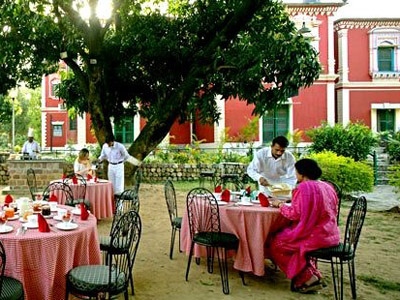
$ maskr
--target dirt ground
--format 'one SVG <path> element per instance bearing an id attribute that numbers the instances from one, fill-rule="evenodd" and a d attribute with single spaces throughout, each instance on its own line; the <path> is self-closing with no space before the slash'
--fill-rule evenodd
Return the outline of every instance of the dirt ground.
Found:
<path id="1" fill-rule="evenodd" d="M 140 188 L 140 214 L 142 218 L 143 227 L 142 236 L 134 268 L 135 296 L 130 295 L 130 299 L 142 300 L 159 299 L 186 299 L 190 300 L 207 299 L 228 299 L 232 300 L 253 299 L 283 299 L 288 300 L 311 299 L 334 299 L 330 268 L 328 264 L 319 263 L 319 266 L 325 277 L 328 286 L 316 294 L 306 295 L 291 292 L 289 287 L 290 281 L 286 279 L 283 273 L 272 269 L 268 260 L 266 262 L 266 274 L 262 277 L 246 274 L 245 278 L 247 285 L 243 286 L 237 270 L 233 269 L 230 261 L 229 282 L 231 291 L 230 295 L 223 295 L 221 287 L 219 269 L 216 264 L 212 275 L 207 272 L 203 259 L 200 265 L 192 263 L 188 282 L 185 281 L 187 258 L 186 254 L 178 252 L 178 238 L 175 244 L 174 260 L 169 260 L 170 225 L 163 190 L 163 184 L 142 184 Z M 400 268 L 398 267 L 400 246 L 398 242 L 398 231 L 400 220 L 400 213 L 390 213 L 368 212 L 357 253 L 356 265 L 357 283 L 357 299 L 361 300 L 400 299 Z M 102 219 L 98 223 L 99 234 L 108 234 L 112 219 Z M 186 191 L 177 189 L 177 196 L 180 214 L 184 212 Z M 346 265 L 344 271 L 345 284 L 344 289 L 344 299 L 351 299 L 351 294 Z M 350 204 L 343 203 L 342 219 L 344 221 Z M 123 299 L 122 295 L 117 299 Z"/>
<path id="2" fill-rule="evenodd" d="M 229 279 L 231 292 L 228 296 L 222 293 L 219 270 L 217 265 L 213 274 L 207 273 L 203 259 L 200 265 L 192 263 L 188 282 L 185 281 L 187 258 L 186 254 L 178 252 L 178 240 L 176 240 L 173 260 L 169 259 L 170 225 L 163 192 L 163 185 L 142 184 L 140 190 L 140 212 L 143 224 L 142 240 L 138 252 L 134 270 L 135 286 L 135 295 L 132 299 L 140 300 L 145 299 L 232 299 L 285 299 L 289 300 L 308 299 L 334 299 L 333 290 L 330 273 L 330 265 L 321 263 L 319 265 L 325 276 L 328 286 L 315 295 L 303 295 L 289 291 L 290 281 L 286 279 L 283 273 L 270 268 L 269 261 L 266 261 L 266 275 L 262 277 L 246 274 L 246 286 L 242 285 L 238 271 L 233 269 L 230 262 Z M 400 214 L 368 213 L 358 250 L 356 262 L 357 286 L 357 299 L 400 299 L 400 270 L 398 266 L 398 255 L 400 248 L 397 238 L 400 219 Z M 177 191 L 177 196 L 179 207 L 179 214 L 184 212 L 186 191 Z M 345 285 L 344 289 L 345 299 L 351 299 L 351 292 L 348 280 L 348 271 L 345 265 Z M 394 291 L 388 288 L 379 289 L 376 285 L 370 283 L 375 281 L 395 284 Z M 344 204 L 343 213 L 345 218 L 349 205 Z M 99 227 L 100 231 L 104 227 L 101 220 Z"/>

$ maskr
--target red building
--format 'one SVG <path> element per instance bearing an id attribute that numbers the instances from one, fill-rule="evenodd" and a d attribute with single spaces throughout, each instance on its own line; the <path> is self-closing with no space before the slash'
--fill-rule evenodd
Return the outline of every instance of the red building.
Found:
<path id="1" fill-rule="evenodd" d="M 400 127 L 400 19 L 362 19 L 349 17 L 337 19 L 336 15 L 347 7 L 342 0 L 286 0 L 287 10 L 299 30 L 304 26 L 311 31 L 306 34 L 311 43 L 320 54 L 319 58 L 322 68 L 321 76 L 310 88 L 300 90 L 297 96 L 290 98 L 276 110 L 267 112 L 264 116 L 260 116 L 258 137 L 256 145 L 269 143 L 275 135 L 285 135 L 296 130 L 306 131 L 325 122 L 330 124 L 362 121 L 375 132 L 390 130 L 397 131 Z M 59 76 L 54 74 L 43 78 L 42 125 L 42 146 L 47 147 L 63 147 L 68 143 L 83 145 L 96 141 L 90 131 L 90 117 L 71 120 L 63 108 L 63 102 L 53 96 L 54 87 L 59 81 Z M 194 135 L 197 140 L 202 140 L 201 145 L 205 147 L 217 147 L 223 140 L 226 127 L 230 137 L 235 137 L 250 121 L 253 107 L 237 98 L 232 98 L 228 101 L 218 98 L 217 103 L 221 113 L 221 120 L 213 125 L 204 125 L 197 122 L 182 124 L 175 123 L 164 143 L 183 145 L 192 143 Z M 145 122 L 136 117 L 114 125 L 114 132 L 117 140 L 130 144 L 138 135 Z"/>

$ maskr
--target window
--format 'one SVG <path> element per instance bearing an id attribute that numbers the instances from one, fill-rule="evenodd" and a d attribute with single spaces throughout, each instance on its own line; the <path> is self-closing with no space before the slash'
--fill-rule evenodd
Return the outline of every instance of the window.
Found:
<path id="1" fill-rule="evenodd" d="M 63 134 L 62 125 L 53 125 L 53 136 L 56 137 L 62 137 Z"/>
<path id="2" fill-rule="evenodd" d="M 378 132 L 389 131 L 394 132 L 395 124 L 395 110 L 393 109 L 378 109 L 377 112 L 377 130 Z"/>
<path id="3" fill-rule="evenodd" d="M 58 87 L 60 83 L 61 82 L 57 79 L 50 81 L 50 96 L 54 98 L 57 98 L 57 95 Z"/>
<path id="4" fill-rule="evenodd" d="M 134 126 L 133 119 L 132 117 L 128 117 L 117 121 L 115 124 L 114 129 L 114 135 L 116 140 L 122 143 L 132 143 L 134 139 Z"/>
<path id="5" fill-rule="evenodd" d="M 391 72 L 394 71 L 393 64 L 394 66 L 394 48 L 392 47 L 378 47 L 378 68 L 379 72 L 383 72 L 387 71 Z"/>
<path id="6" fill-rule="evenodd" d="M 69 130 L 77 130 L 77 118 L 69 118 Z"/>
<path id="7" fill-rule="evenodd" d="M 400 28 L 381 27 L 373 29 L 370 33 L 370 74 L 374 80 L 398 80 L 400 77 L 400 47 L 399 49 L 400 41 Z"/>
<path id="8" fill-rule="evenodd" d="M 281 105 L 275 109 L 270 111 L 263 116 L 263 143 L 268 143 L 272 141 L 274 137 L 282 135 L 286 136 L 289 130 L 289 105 Z"/>

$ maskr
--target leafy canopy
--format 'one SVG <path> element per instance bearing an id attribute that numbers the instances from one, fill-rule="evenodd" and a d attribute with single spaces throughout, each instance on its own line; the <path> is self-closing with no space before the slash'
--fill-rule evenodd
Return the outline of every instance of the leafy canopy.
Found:
<path id="1" fill-rule="evenodd" d="M 97 0 L 4 0 L 1 5 L 0 23 L 10 29 L 0 34 L 0 62 L 7 72 L 9 81 L 24 80 L 33 85 L 38 85 L 41 75 L 52 72 L 58 68 L 60 56 L 68 68 L 63 74 L 63 80 L 58 94 L 65 100 L 69 108 L 74 107 L 78 113 L 90 112 L 96 136 L 100 143 L 112 132 L 110 117 L 117 121 L 124 117 L 139 114 L 146 120 L 146 125 L 129 149 L 130 154 L 142 159 L 162 141 L 176 120 L 183 122 L 190 120 L 195 113 L 203 122 L 217 121 L 220 114 L 216 104 L 215 95 L 222 95 L 226 101 L 232 95 L 237 95 L 255 107 L 254 114 L 260 114 L 284 101 L 302 87 L 310 86 L 320 73 L 318 54 L 304 37 L 299 34 L 279 1 L 267 0 L 197 1 L 181 0 L 170 0 L 167 14 L 141 5 L 147 1 L 111 0 L 112 6 L 110 19 L 102 20 L 96 17 Z M 90 18 L 84 19 L 78 10 L 85 4 L 90 6 Z M 0 86 L 10 84 L 4 81 Z"/>

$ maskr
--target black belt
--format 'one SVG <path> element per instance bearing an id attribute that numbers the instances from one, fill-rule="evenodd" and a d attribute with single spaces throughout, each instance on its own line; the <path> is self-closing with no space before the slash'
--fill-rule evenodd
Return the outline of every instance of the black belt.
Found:
<path id="1" fill-rule="evenodd" d="M 110 162 L 111 165 L 117 165 L 122 163 L 125 161 L 119 161 L 121 162 L 114 163 Z"/>

